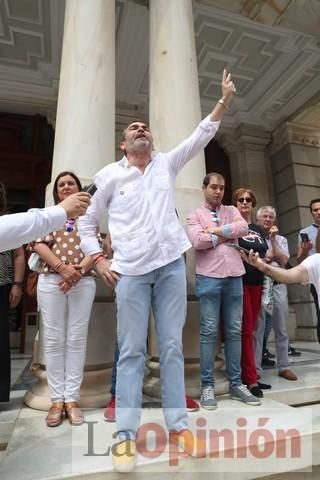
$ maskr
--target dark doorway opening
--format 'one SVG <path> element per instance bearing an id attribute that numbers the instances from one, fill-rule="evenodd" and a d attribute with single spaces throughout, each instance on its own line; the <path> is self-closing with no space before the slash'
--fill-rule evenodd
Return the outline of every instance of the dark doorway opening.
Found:
<path id="1" fill-rule="evenodd" d="M 226 185 L 223 201 L 224 204 L 227 205 L 231 204 L 232 190 L 231 176 L 230 169 L 229 159 L 223 148 L 219 146 L 216 140 L 212 139 L 209 143 L 205 149 L 205 155 L 206 173 L 215 172 L 219 173 L 223 175 L 225 179 Z"/>

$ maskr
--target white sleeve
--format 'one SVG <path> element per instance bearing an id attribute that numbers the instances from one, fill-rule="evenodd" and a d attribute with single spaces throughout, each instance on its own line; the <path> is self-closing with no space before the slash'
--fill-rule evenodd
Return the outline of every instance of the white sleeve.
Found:
<path id="1" fill-rule="evenodd" d="M 280 235 L 276 237 L 276 242 L 277 240 L 278 244 L 280 247 L 285 253 L 288 257 L 289 258 L 290 258 L 290 254 L 288 245 L 288 241 L 287 241 L 286 237 Z"/>
<path id="2" fill-rule="evenodd" d="M 210 121 L 210 116 L 203 119 L 191 135 L 171 151 L 163 155 L 168 156 L 168 160 L 170 167 L 175 174 L 177 174 L 187 162 L 201 152 L 215 135 L 220 125 L 220 121 Z"/>
<path id="3" fill-rule="evenodd" d="M 0 219 L 0 251 L 16 248 L 26 243 L 28 243 L 38 237 L 42 237 L 55 230 L 61 229 L 66 221 L 67 216 L 65 210 L 57 204 L 56 206 L 48 207 L 44 209 L 32 209 L 27 212 L 1 216 Z"/>
<path id="4" fill-rule="evenodd" d="M 319 283 L 320 265 L 320 254 L 315 254 L 306 258 L 301 264 L 302 265 L 307 269 L 308 273 L 309 281 L 306 283 L 310 283 L 316 285 Z"/>

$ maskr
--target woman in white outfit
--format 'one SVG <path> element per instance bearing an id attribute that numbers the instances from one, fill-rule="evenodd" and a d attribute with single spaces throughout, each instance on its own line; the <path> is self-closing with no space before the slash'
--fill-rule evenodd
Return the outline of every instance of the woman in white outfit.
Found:
<path id="1" fill-rule="evenodd" d="M 38 253 L 42 261 L 39 277 L 37 290 L 38 300 L 43 321 L 47 376 L 52 405 L 46 418 L 47 426 L 52 427 L 61 425 L 64 412 L 72 425 L 82 425 L 84 418 L 79 406 L 80 394 L 86 351 L 88 325 L 93 301 L 95 294 L 95 275 L 92 269 L 92 262 L 90 257 L 85 257 L 80 248 L 80 239 L 78 235 L 76 219 L 68 219 L 64 229 L 55 231 L 43 238 L 36 240 L 33 244 L 33 250 Z M 81 190 L 81 183 L 74 173 L 66 171 L 59 174 L 54 183 L 53 194 L 56 205 L 70 195 Z"/>

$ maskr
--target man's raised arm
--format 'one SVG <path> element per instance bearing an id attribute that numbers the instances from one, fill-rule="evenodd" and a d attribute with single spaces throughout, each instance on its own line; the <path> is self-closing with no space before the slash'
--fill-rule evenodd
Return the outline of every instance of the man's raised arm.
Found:
<path id="1" fill-rule="evenodd" d="M 232 80 L 231 79 L 231 74 L 228 74 L 224 69 L 221 83 L 222 95 L 213 109 L 210 115 L 203 119 L 191 135 L 176 147 L 168 153 L 168 160 L 173 172 L 177 174 L 189 160 L 193 158 L 201 152 L 215 135 L 219 127 L 220 121 L 225 111 L 226 111 L 230 104 L 236 89 Z"/>

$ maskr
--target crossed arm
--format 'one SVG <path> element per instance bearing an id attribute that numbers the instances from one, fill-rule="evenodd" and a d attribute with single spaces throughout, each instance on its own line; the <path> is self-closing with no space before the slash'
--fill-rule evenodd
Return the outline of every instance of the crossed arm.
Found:
<path id="1" fill-rule="evenodd" d="M 242 237 L 248 233 L 248 224 L 241 216 L 236 208 L 232 207 L 234 210 L 234 214 L 232 219 L 229 224 L 219 226 L 215 226 L 211 224 L 204 225 L 199 216 L 198 210 L 195 210 L 190 213 L 187 219 L 187 229 L 188 235 L 193 246 L 197 250 L 204 250 L 215 247 L 219 244 L 228 240 Z M 213 241 L 213 234 L 217 237 L 215 244 Z"/>

